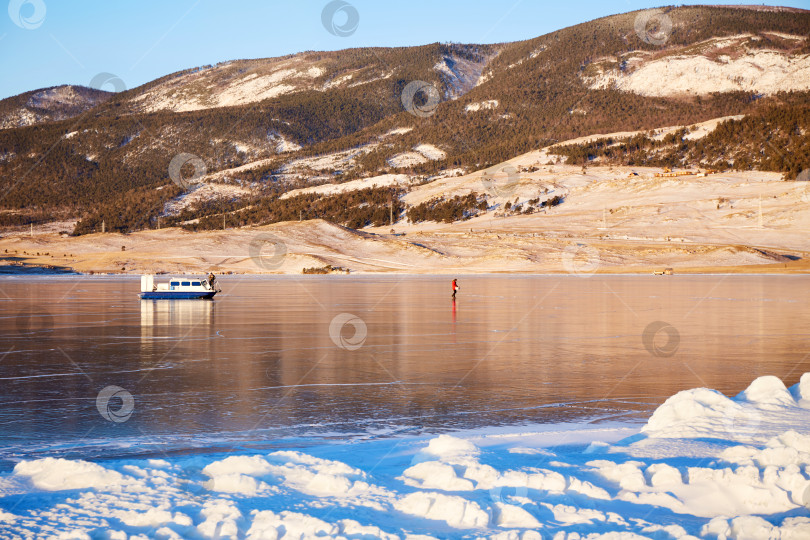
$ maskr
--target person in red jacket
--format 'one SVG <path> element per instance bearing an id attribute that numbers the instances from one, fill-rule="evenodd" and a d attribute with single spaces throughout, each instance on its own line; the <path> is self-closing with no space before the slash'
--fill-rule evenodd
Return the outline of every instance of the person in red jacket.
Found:
<path id="1" fill-rule="evenodd" d="M 456 298 L 456 294 L 459 289 L 458 282 L 457 284 L 457 279 L 453 279 L 452 284 L 452 298 L 454 299 Z"/>

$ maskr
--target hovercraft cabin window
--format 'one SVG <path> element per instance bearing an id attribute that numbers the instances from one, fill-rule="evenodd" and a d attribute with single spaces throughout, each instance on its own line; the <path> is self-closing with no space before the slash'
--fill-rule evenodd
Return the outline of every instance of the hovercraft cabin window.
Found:
<path id="1" fill-rule="evenodd" d="M 172 281 L 169 285 L 173 287 L 180 286 L 180 282 L 176 281 Z"/>
<path id="2" fill-rule="evenodd" d="M 182 282 L 182 286 L 190 286 L 191 284 L 191 283 L 187 281 L 183 281 L 185 282 Z"/>
<path id="3" fill-rule="evenodd" d="M 198 281 L 192 281 L 191 284 L 191 286 L 201 286 L 201 283 Z"/>

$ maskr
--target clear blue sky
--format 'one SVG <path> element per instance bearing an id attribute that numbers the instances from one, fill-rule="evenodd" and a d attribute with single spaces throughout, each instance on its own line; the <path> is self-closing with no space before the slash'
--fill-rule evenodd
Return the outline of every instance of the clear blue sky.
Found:
<path id="1" fill-rule="evenodd" d="M 367 46 L 402 46 L 449 41 L 471 43 L 487 43 L 528 39 L 571 25 L 612 14 L 661 5 L 661 1 L 623 0 L 611 3 L 600 0 L 539 1 L 535 0 L 465 1 L 411 0 L 397 3 L 385 0 L 348 0 L 360 18 L 355 31 L 345 38 L 328 33 L 321 21 L 326 0 L 269 1 L 163 0 L 93 0 L 4 0 L 0 14 L 0 60 L 2 67 L 0 98 L 43 87 L 69 83 L 87 85 L 100 72 L 116 74 L 129 89 L 177 70 L 234 59 L 273 57 L 306 50 L 331 50 Z M 810 0 L 786 0 L 772 4 L 810 8 Z M 346 11 L 337 13 L 334 19 L 339 26 L 346 22 Z M 723 0 L 723 4 L 746 3 Z"/>

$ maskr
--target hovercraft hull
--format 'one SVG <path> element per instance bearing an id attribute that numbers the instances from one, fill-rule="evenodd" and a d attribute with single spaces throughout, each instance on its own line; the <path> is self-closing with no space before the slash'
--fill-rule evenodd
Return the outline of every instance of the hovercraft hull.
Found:
<path id="1" fill-rule="evenodd" d="M 139 293 L 140 298 L 146 300 L 171 299 L 209 299 L 213 298 L 217 291 L 149 291 Z"/>

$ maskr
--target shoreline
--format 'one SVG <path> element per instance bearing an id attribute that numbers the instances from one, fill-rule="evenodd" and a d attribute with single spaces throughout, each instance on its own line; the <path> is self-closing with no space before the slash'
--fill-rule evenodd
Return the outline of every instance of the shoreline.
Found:
<path id="1" fill-rule="evenodd" d="M 470 271 L 466 269 L 448 269 L 438 272 L 427 269 L 423 271 L 338 271 L 318 273 L 290 272 L 254 272 L 209 270 L 216 275 L 247 276 L 251 277 L 330 276 L 443 276 L 451 275 L 466 276 L 488 276 L 559 277 L 568 276 L 581 278 L 615 276 L 654 276 L 664 278 L 675 275 L 702 276 L 731 276 L 735 275 L 764 276 L 794 276 L 810 275 L 810 262 L 799 265 L 759 265 L 722 267 L 694 267 L 678 268 L 669 274 L 661 274 L 662 267 L 619 268 L 601 270 L 586 274 L 563 271 L 490 270 Z M 56 276 L 73 277 L 137 277 L 147 274 L 161 276 L 206 274 L 210 271 L 190 268 L 186 270 L 149 272 L 141 272 L 136 270 L 120 272 L 99 270 L 80 271 L 70 268 L 55 271 L 44 266 L 33 266 L 19 267 L 0 267 L 0 279 L 7 277 L 52 277 Z"/>
<path id="2" fill-rule="evenodd" d="M 672 268 L 675 274 L 810 274 L 810 242 L 805 232 L 810 226 L 807 184 L 783 181 L 777 173 L 732 171 L 707 177 L 659 178 L 657 168 L 594 166 L 584 171 L 569 165 L 544 165 L 544 154 L 534 150 L 507 162 L 528 171 L 510 196 L 527 202 L 539 196 L 564 195 L 564 202 L 553 207 L 514 213 L 504 212 L 504 199 L 491 196 L 491 207 L 482 214 L 450 223 L 430 221 L 412 223 L 400 215 L 392 225 L 352 229 L 320 218 L 192 232 L 178 227 L 69 236 L 73 222 L 55 222 L 27 229 L 9 228 L 0 233 L 0 273 L 40 272 L 54 268 L 83 275 L 94 273 L 129 275 L 203 273 L 251 275 L 301 275 L 305 268 L 320 274 L 331 270 L 356 274 L 571 274 L 575 275 L 650 274 Z M 441 178 L 408 192 L 405 202 L 411 206 L 435 199 L 481 193 L 481 176 L 474 173 L 465 176 Z"/>
<path id="3" fill-rule="evenodd" d="M 355 272 L 351 273 L 337 272 L 324 274 L 286 273 L 241 273 L 237 272 L 213 273 L 219 276 L 234 276 L 254 278 L 286 278 L 307 276 L 311 279 L 333 277 L 382 277 L 386 276 L 413 277 L 444 277 L 448 276 L 493 277 L 583 277 L 564 272 L 525 272 L 521 271 L 505 272 L 486 271 L 470 272 L 457 271 L 440 273 L 426 272 Z M 674 275 L 685 276 L 799 276 L 810 275 L 810 271 L 763 272 L 756 269 L 737 271 L 727 271 L 723 268 L 708 271 L 687 269 L 667 276 L 645 271 L 632 272 L 628 271 L 604 272 L 595 273 L 586 277 L 631 277 L 646 276 L 666 278 Z M 72 271 L 60 272 L 35 271 L 29 272 L 4 272 L 0 269 L 0 280 L 7 278 L 28 278 L 45 277 L 85 278 L 89 277 L 108 278 L 139 278 L 142 274 L 138 273 L 92 272 L 76 272 Z M 201 275 L 207 272 L 190 271 L 152 274 L 158 276 Z"/>

